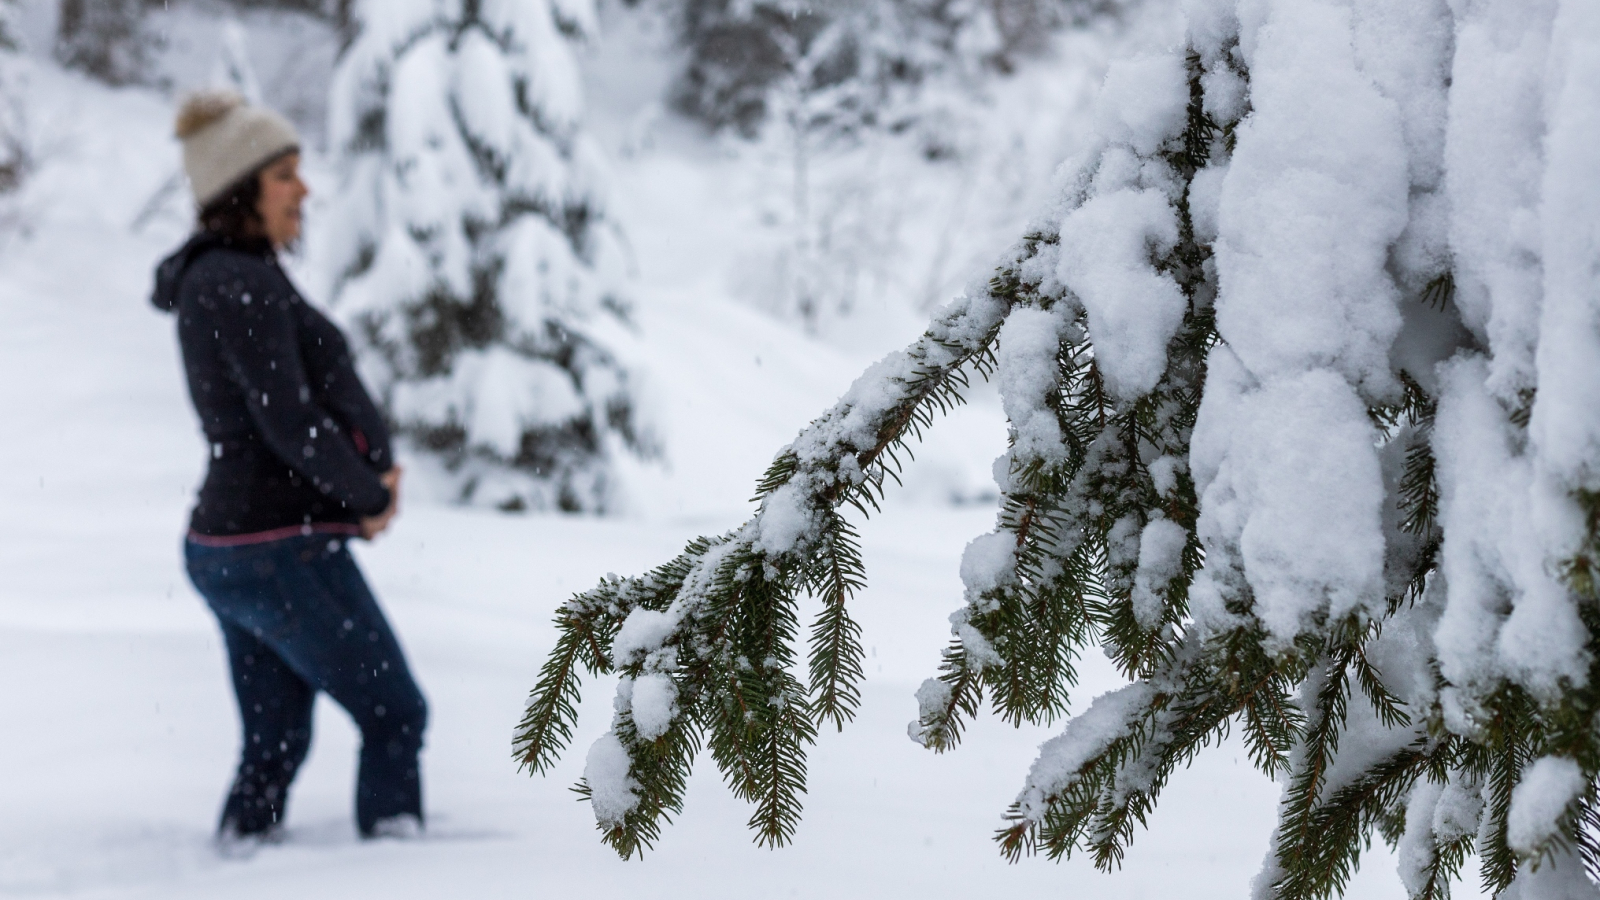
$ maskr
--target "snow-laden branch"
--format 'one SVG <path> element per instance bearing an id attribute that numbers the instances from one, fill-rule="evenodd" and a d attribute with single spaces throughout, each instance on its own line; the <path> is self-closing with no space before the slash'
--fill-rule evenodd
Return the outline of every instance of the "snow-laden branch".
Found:
<path id="1" fill-rule="evenodd" d="M 591 750 L 583 784 L 607 840 L 626 857 L 652 842 L 662 819 L 680 806 L 684 778 L 704 742 L 738 794 L 757 805 L 752 824 L 763 843 L 782 844 L 793 831 L 804 786 L 803 748 L 824 720 L 841 727 L 854 713 L 861 675 L 859 629 L 847 614 L 846 602 L 865 579 L 853 532 L 838 507 L 874 508 L 906 445 L 937 413 L 960 402 L 968 371 L 991 371 L 990 347 L 1020 284 L 1013 276 L 952 305 L 915 344 L 870 368 L 835 405 L 782 450 L 758 488 L 760 507 L 751 520 L 722 538 L 696 541 L 677 561 L 641 579 L 613 579 L 568 601 L 557 615 L 560 639 L 541 676 L 518 734 L 517 753 L 526 765 L 543 771 L 566 745 L 575 720 L 578 670 L 623 672 L 612 730 Z M 812 630 L 809 684 L 792 674 L 798 657 L 795 603 L 804 591 L 822 597 L 825 609 Z M 1018 248 L 1019 264 L 1035 252 L 1037 241 Z"/>
<path id="2" fill-rule="evenodd" d="M 854 634 L 837 616 L 811 642 L 832 665 L 813 668 L 809 690 L 793 678 L 796 590 L 819 592 L 834 611 L 861 585 L 860 560 L 837 506 L 875 502 L 895 443 L 922 423 L 930 385 L 971 359 L 994 365 L 1012 441 L 995 474 L 1004 498 L 996 529 L 972 542 L 961 561 L 964 595 L 938 677 L 920 687 L 912 738 L 938 751 L 953 748 L 985 699 L 1009 721 L 1048 722 L 1067 713 L 1078 653 L 1099 645 L 1130 681 L 1093 701 L 1045 746 L 997 838 L 1005 854 L 1087 852 L 1100 867 L 1115 867 L 1169 780 L 1207 746 L 1237 734 L 1257 767 L 1284 782 L 1278 829 L 1256 895 L 1323 900 L 1342 891 L 1374 834 L 1401 848 L 1402 878 L 1413 898 L 1442 898 L 1474 851 L 1491 890 L 1572 890 L 1600 858 L 1600 486 L 1600 169 L 1594 166 L 1600 10 L 1586 1 L 1187 0 L 1187 45 L 1112 66 L 1096 116 L 1101 139 L 1069 170 L 1060 201 L 982 297 L 957 306 L 912 350 L 881 363 L 779 457 L 763 486 L 757 518 L 642 581 L 612 581 L 562 609 L 563 634 L 523 730 L 526 761 L 542 767 L 570 732 L 571 661 L 625 672 L 613 732 L 591 758 L 589 789 L 612 843 L 630 853 L 679 802 L 687 761 L 705 740 L 772 844 L 788 836 L 799 807 L 789 802 L 818 722 L 848 718 Z"/>

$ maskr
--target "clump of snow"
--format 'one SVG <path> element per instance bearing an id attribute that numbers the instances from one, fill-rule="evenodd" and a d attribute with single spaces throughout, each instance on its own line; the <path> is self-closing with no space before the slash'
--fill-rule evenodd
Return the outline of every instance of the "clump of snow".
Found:
<path id="1" fill-rule="evenodd" d="M 1158 518 L 1148 523 L 1140 534 L 1138 562 L 1131 599 L 1135 618 L 1142 627 L 1149 629 L 1159 624 L 1165 605 L 1159 593 L 1181 572 L 1182 552 L 1188 540 L 1188 533 L 1183 527 L 1168 519 Z"/>
<path id="2" fill-rule="evenodd" d="M 1587 874 L 1585 861 L 1574 851 L 1563 847 L 1538 863 L 1537 867 L 1524 864 L 1513 883 L 1498 895 L 1499 900 L 1598 900 L 1600 892 Z"/>
<path id="3" fill-rule="evenodd" d="M 817 526 L 816 517 L 807 506 L 807 500 L 800 486 L 790 482 L 777 489 L 763 500 L 761 514 L 757 520 L 759 536 L 754 545 L 771 557 L 779 556 L 794 549 L 801 538 Z"/>
<path id="4" fill-rule="evenodd" d="M 964 607 L 951 614 L 949 618 L 952 628 L 952 632 L 960 644 L 970 666 L 976 671 L 1005 662 L 987 638 L 970 622 L 972 611 L 971 607 Z"/>
<path id="5" fill-rule="evenodd" d="M 1540 696 L 1551 696 L 1564 681 L 1581 685 L 1587 677 L 1585 634 L 1574 603 L 1547 564 L 1548 549 L 1541 541 L 1534 476 L 1529 460 L 1518 452 L 1519 438 L 1501 406 L 1490 394 L 1491 368 L 1479 357 L 1456 360 L 1441 369 L 1442 387 L 1433 440 L 1440 490 L 1440 518 L 1449 538 L 1441 550 L 1441 566 L 1450 594 L 1436 633 L 1441 671 L 1451 683 L 1467 690 L 1484 690 L 1500 676 L 1511 674 Z"/>
<path id="6" fill-rule="evenodd" d="M 1531 3 L 1499 1 L 1473 4 L 1457 12 L 1449 100 L 1445 187 L 1450 203 L 1449 239 L 1455 262 L 1456 299 L 1465 323 L 1483 343 L 1493 348 L 1487 384 L 1494 395 L 1505 399 L 1535 385 L 1534 360 L 1541 304 L 1540 176 L 1544 157 L 1544 87 L 1552 23 L 1557 3 L 1546 0 Z"/>
<path id="7" fill-rule="evenodd" d="M 936 678 L 927 678 L 919 687 L 915 694 L 918 706 L 918 718 L 908 724 L 908 734 L 912 740 L 920 744 L 926 744 L 927 739 L 924 733 L 922 723 L 934 720 L 943 715 L 949 707 L 952 694 L 951 686 Z"/>
<path id="8" fill-rule="evenodd" d="M 1202 76 L 1202 87 L 1205 95 L 1204 110 L 1218 121 L 1226 122 L 1237 121 L 1248 111 L 1249 85 L 1237 71 L 1225 65 L 1217 65 L 1209 68 Z"/>
<path id="9" fill-rule="evenodd" d="M 1414 786 L 1406 801 L 1405 829 L 1397 850 L 1398 874 L 1409 895 L 1414 897 L 1421 894 L 1428 880 L 1427 871 L 1436 858 L 1433 822 L 1436 808 L 1444 786 L 1427 779 L 1422 779 Z"/>
<path id="10" fill-rule="evenodd" d="M 1017 801 L 1020 813 L 1029 820 L 1040 821 L 1048 810 L 1046 799 L 1070 788 L 1079 778 L 1081 768 L 1103 751 L 1114 741 L 1127 735 L 1153 694 L 1153 688 L 1146 683 L 1138 682 L 1101 695 L 1086 710 L 1070 719 L 1062 733 L 1042 745 Z"/>
<path id="11" fill-rule="evenodd" d="M 648 741 L 659 737 L 667 732 L 677 713 L 677 688 L 671 677 L 660 673 L 649 673 L 638 677 L 632 684 L 630 713 L 640 739 Z"/>
<path id="12" fill-rule="evenodd" d="M 1529 854 L 1537 852 L 1558 833 L 1559 821 L 1571 805 L 1588 787 L 1588 781 L 1577 762 L 1567 757 L 1545 756 L 1537 760 L 1526 769 L 1521 780 L 1513 791 L 1510 809 L 1506 821 L 1506 839 L 1509 846 L 1520 853 Z"/>
<path id="13" fill-rule="evenodd" d="M 1407 3 L 1388 3 L 1383 0 L 1359 0 L 1354 5 L 1354 47 L 1361 70 L 1369 76 L 1382 94 L 1400 108 L 1411 182 L 1422 192 L 1439 188 L 1444 169 L 1444 147 L 1447 122 L 1451 40 L 1449 0 L 1417 0 Z"/>
<path id="14" fill-rule="evenodd" d="M 1189 304 L 1174 279 L 1155 270 L 1152 261 L 1169 252 L 1178 241 L 1177 213 L 1161 191 L 1124 189 L 1096 196 L 1066 216 L 1060 228 L 1061 249 L 1059 278 L 1082 301 L 1087 312 L 1097 360 L 1109 391 L 1120 400 L 1131 401 L 1153 389 L 1167 367 L 1166 347 L 1181 323 Z"/>
<path id="15" fill-rule="evenodd" d="M 594 742 L 587 754 L 583 777 L 589 789 L 592 808 L 598 823 L 607 827 L 620 826 L 626 815 L 637 807 L 639 783 L 630 775 L 631 760 L 626 749 L 614 732 L 608 732 Z"/>
<path id="16" fill-rule="evenodd" d="M 1171 455 L 1164 455 L 1150 463 L 1147 469 L 1154 487 L 1158 494 L 1165 496 L 1171 496 L 1178 488 L 1178 476 L 1186 467 L 1185 461 L 1179 457 Z"/>
<path id="17" fill-rule="evenodd" d="M 1016 537 L 1009 532 L 1000 531 L 974 538 L 966 548 L 962 556 L 960 572 L 962 582 L 969 597 L 974 598 L 1002 586 L 1016 583 Z"/>
<path id="18" fill-rule="evenodd" d="M 1384 489 L 1374 430 L 1355 391 L 1340 376 L 1322 368 L 1253 389 L 1248 373 L 1227 349 L 1213 354 L 1205 398 L 1195 430 L 1191 460 L 1201 498 L 1200 536 L 1208 551 L 1208 566 L 1237 566 L 1255 593 L 1255 614 L 1281 650 L 1322 613 L 1337 617 L 1358 609 L 1382 610 L 1384 541 L 1381 517 Z"/>
<path id="19" fill-rule="evenodd" d="M 614 665 L 628 665 L 642 656 L 659 649 L 664 641 L 670 636 L 678 623 L 675 617 L 666 612 L 637 608 L 628 614 L 612 643 L 611 653 Z"/>
<path id="20" fill-rule="evenodd" d="M 1096 120 L 1102 136 L 1111 141 L 1126 143 L 1142 156 L 1151 156 L 1171 137 L 1181 132 L 1185 123 L 1185 107 L 1188 101 L 1188 78 L 1182 58 L 1174 54 L 1162 54 L 1117 61 L 1109 66 L 1101 93 L 1096 103 Z"/>
<path id="21" fill-rule="evenodd" d="M 1252 7 L 1264 18 L 1253 40 L 1241 39 L 1250 69 L 1252 112 L 1237 129 L 1237 147 L 1222 188 L 1216 256 L 1221 293 L 1217 301 L 1218 331 L 1254 378 L 1292 376 L 1313 367 L 1331 366 L 1354 385 L 1381 392 L 1391 384 L 1387 351 L 1400 324 L 1397 291 L 1386 269 L 1389 248 L 1406 226 L 1410 192 L 1406 150 L 1398 107 L 1379 93 L 1354 57 L 1351 10 L 1320 3 L 1273 3 Z"/>
<path id="22" fill-rule="evenodd" d="M 1129 513 L 1118 518 L 1105 533 L 1105 548 L 1108 565 L 1114 573 L 1137 567 L 1140 550 L 1140 535 L 1144 527 L 1139 516 Z"/>
<path id="23" fill-rule="evenodd" d="M 1452 840 L 1474 833 L 1478 830 L 1484 803 L 1480 792 L 1453 779 L 1444 788 L 1433 811 L 1432 827 L 1434 832 L 1442 840 Z"/>
<path id="24" fill-rule="evenodd" d="M 1056 393 L 1057 360 L 1065 325 L 1062 311 L 1023 307 L 1011 311 L 999 333 L 997 379 L 1003 406 L 1012 428 L 1014 439 L 1012 458 L 1019 459 L 1059 460 L 1065 457 L 1065 448 L 1057 415 L 1049 401 Z"/>
<path id="25" fill-rule="evenodd" d="M 1209 70 L 1214 66 L 1220 55 L 1238 39 L 1240 32 L 1238 5 L 1234 0 L 1182 0 L 1180 7 L 1184 15 L 1188 40 Z"/>
<path id="26" fill-rule="evenodd" d="M 1600 208 L 1600 176 L 1594 164 L 1594 149 L 1600 141 L 1600 11 L 1593 4 L 1563 3 L 1552 31 L 1552 80 L 1546 102 L 1550 123 L 1543 147 L 1547 155 L 1542 188 L 1542 248 L 1544 291 L 1536 364 L 1540 372 L 1560 373 L 1561 378 L 1541 378 L 1529 430 L 1551 478 L 1560 489 L 1600 488 L 1600 417 L 1594 414 L 1595 397 L 1600 397 L 1600 308 L 1594 303 L 1596 274 L 1600 266 L 1600 228 L 1596 224 L 1595 210 Z"/>
<path id="27" fill-rule="evenodd" d="M 1220 228 L 1219 219 L 1223 188 L 1228 168 L 1222 165 L 1209 165 L 1195 173 L 1189 187 L 1189 202 L 1190 216 L 1196 240 L 1209 244 L 1216 241 Z"/>

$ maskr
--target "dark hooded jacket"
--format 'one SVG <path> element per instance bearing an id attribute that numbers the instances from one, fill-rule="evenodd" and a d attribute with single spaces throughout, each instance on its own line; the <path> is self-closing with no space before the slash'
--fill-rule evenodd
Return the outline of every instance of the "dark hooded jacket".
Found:
<path id="1" fill-rule="evenodd" d="M 203 231 L 158 266 L 153 303 L 159 310 L 175 312 L 189 390 L 210 447 L 210 467 L 191 518 L 192 532 L 204 536 L 258 535 L 299 526 L 352 525 L 387 508 L 391 495 L 378 476 L 393 466 L 388 428 L 355 372 L 345 337 L 335 325 L 304 301 L 280 267 L 275 252 L 264 239 L 232 239 Z"/>

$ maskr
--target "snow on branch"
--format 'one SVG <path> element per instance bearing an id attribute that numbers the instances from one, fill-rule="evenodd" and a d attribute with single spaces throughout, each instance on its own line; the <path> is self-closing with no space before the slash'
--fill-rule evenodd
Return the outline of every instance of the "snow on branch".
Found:
<path id="1" fill-rule="evenodd" d="M 569 737 L 577 666 L 624 673 L 612 732 L 591 756 L 586 784 L 607 837 L 625 855 L 639 850 L 680 804 L 689 761 L 704 743 L 755 814 L 759 839 L 777 845 L 794 830 L 807 746 L 825 719 L 841 726 L 853 707 L 860 644 L 842 605 L 865 581 L 840 505 L 874 506 L 902 441 L 925 425 L 968 363 L 998 380 L 1012 440 L 995 473 L 1004 498 L 994 531 L 971 542 L 961 561 L 964 595 L 938 675 L 920 687 L 910 737 L 936 751 L 951 750 L 985 700 L 1007 721 L 1043 723 L 1067 716 L 1079 653 L 1100 646 L 1129 682 L 1091 702 L 1045 745 L 996 839 L 1006 856 L 1088 854 L 1100 868 L 1116 867 L 1167 783 L 1204 748 L 1236 735 L 1256 767 L 1285 785 L 1271 852 L 1255 888 L 1257 897 L 1320 900 L 1341 894 L 1374 835 L 1399 848 L 1402 880 L 1413 899 L 1441 900 L 1474 852 L 1489 891 L 1564 897 L 1600 874 L 1600 422 L 1600 289 L 1600 169 L 1592 165 L 1600 7 L 1578 0 L 1387 3 L 1383 0 L 1188 0 L 1185 46 L 1113 65 L 1096 116 L 1101 139 L 1067 173 L 1059 203 L 1004 264 L 988 295 L 958 303 L 915 347 L 878 365 L 781 455 L 761 486 L 757 518 L 641 580 L 611 580 L 561 609 L 561 633 L 520 734 L 525 762 L 542 769 Z M 811 685 L 794 678 L 797 591 L 821 593 L 829 611 L 813 634 Z"/>
<path id="2" fill-rule="evenodd" d="M 994 290 L 958 301 L 912 346 L 883 360 L 861 377 L 841 400 L 780 453 L 758 487 L 759 510 L 749 522 L 721 538 L 696 540 L 677 560 L 643 578 L 612 579 L 568 601 L 557 615 L 560 638 L 542 673 L 517 736 L 517 756 L 537 772 L 549 767 L 573 734 L 580 672 L 622 672 L 613 727 L 591 752 L 580 790 L 590 797 L 605 839 L 625 857 L 641 851 L 657 837 L 661 821 L 680 808 L 685 780 L 696 753 L 706 744 L 736 793 L 757 806 L 751 822 L 761 843 L 786 843 L 797 823 L 804 780 L 803 750 L 825 721 L 840 727 L 855 714 L 861 676 L 859 628 L 849 616 L 845 603 L 865 581 L 854 531 L 838 508 L 874 509 L 908 442 L 933 423 L 934 415 L 959 403 L 970 371 L 992 371 L 991 346 L 1018 284 L 1000 278 Z M 797 679 L 797 598 L 806 591 L 823 599 L 825 608 L 812 628 L 809 682 Z M 1027 241 L 1017 251 L 1023 260 L 1038 248 Z"/>

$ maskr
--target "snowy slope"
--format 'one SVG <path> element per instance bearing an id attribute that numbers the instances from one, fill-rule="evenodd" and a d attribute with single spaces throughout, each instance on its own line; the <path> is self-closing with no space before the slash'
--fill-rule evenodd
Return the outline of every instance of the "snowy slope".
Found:
<path id="1" fill-rule="evenodd" d="M 158 217 L 140 234 L 128 225 L 176 165 L 176 148 L 165 138 L 170 103 L 146 91 L 109 91 L 45 67 L 33 79 L 42 168 L 19 201 L 30 228 L 0 241 L 0 565 L 0 895 L 115 898 L 656 896 L 661 897 L 967 897 L 971 896 L 1242 897 L 1264 854 L 1278 788 L 1252 772 L 1236 747 L 1214 750 L 1172 787 L 1150 833 L 1139 837 L 1122 873 L 1102 876 L 1084 862 L 1003 864 L 988 838 L 1046 732 L 980 720 L 959 752 L 936 758 L 904 738 L 914 686 L 933 669 L 961 594 L 955 566 L 963 544 L 990 526 L 990 508 L 902 502 L 862 530 L 873 587 L 856 603 L 871 651 L 861 718 L 842 735 L 823 735 L 813 759 L 808 812 L 794 847 L 771 853 L 750 846 L 743 809 L 705 766 L 692 784 L 685 813 L 643 863 L 621 863 L 595 840 L 590 810 L 566 791 L 582 769 L 581 751 L 606 726 L 610 685 L 594 685 L 571 754 L 549 779 L 519 775 L 509 758 L 510 730 L 552 635 L 548 620 L 557 602 L 608 571 L 634 572 L 665 559 L 692 535 L 738 524 L 753 480 L 774 451 L 850 382 L 864 359 L 805 340 L 729 299 L 707 273 L 719 263 L 694 211 L 719 200 L 715 156 L 669 147 L 618 179 L 655 185 L 634 227 L 641 258 L 640 318 L 670 451 L 669 467 L 635 473 L 637 515 L 613 520 L 500 515 L 412 503 L 390 536 L 359 552 L 406 645 L 434 710 L 425 761 L 431 830 L 423 842 L 358 844 L 349 817 L 355 734 L 335 706 L 319 705 L 316 744 L 291 806 L 287 843 L 243 862 L 216 859 L 206 843 L 236 747 L 234 711 L 212 622 L 181 574 L 177 543 L 204 453 L 185 397 L 170 322 L 145 304 L 151 265 L 183 235 L 181 217 Z M 963 484 L 1002 448 L 1003 432 L 993 409 L 976 408 L 943 425 L 948 477 L 905 498 L 937 498 L 941 485 Z M 1400 897 L 1391 862 L 1378 852 L 1350 896 Z M 1114 683 L 1103 665 L 1087 664 L 1083 698 Z"/>

